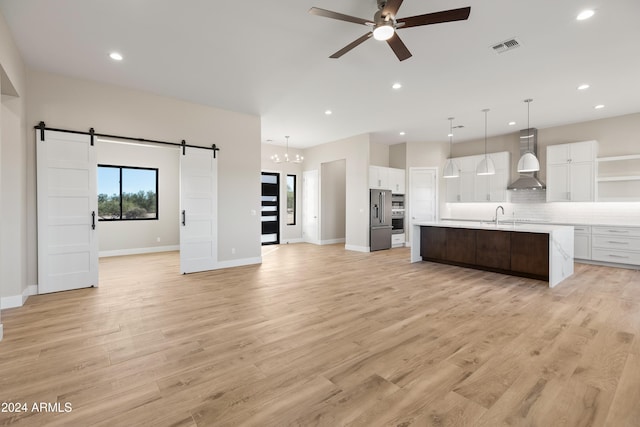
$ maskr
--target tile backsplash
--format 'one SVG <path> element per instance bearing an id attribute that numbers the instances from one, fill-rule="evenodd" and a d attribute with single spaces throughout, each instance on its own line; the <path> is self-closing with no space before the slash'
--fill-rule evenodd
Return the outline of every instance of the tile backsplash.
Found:
<path id="1" fill-rule="evenodd" d="M 440 218 L 489 220 L 494 218 L 497 206 L 503 206 L 505 211 L 504 220 L 528 221 L 526 220 L 562 223 L 627 225 L 640 226 L 640 202 L 604 202 L 600 203 L 588 202 L 565 202 L 545 203 L 545 192 L 525 191 L 521 192 L 513 192 L 511 196 L 511 202 L 495 203 L 445 203 Z"/>

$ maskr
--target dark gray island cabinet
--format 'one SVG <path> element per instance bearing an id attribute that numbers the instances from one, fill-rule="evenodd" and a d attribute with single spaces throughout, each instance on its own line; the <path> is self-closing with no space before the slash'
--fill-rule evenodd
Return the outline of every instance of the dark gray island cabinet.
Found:
<path id="1" fill-rule="evenodd" d="M 455 223 L 441 222 L 435 223 L 414 224 L 412 240 L 412 262 L 423 260 L 485 270 L 547 281 L 551 287 L 573 274 L 573 228 L 565 226 L 548 226 L 530 225 L 524 226 L 465 223 Z"/>

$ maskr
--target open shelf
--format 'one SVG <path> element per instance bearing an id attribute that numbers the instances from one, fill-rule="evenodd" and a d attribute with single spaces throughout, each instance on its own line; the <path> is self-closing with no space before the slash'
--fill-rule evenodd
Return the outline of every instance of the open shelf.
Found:
<path id="1" fill-rule="evenodd" d="M 598 177 L 597 180 L 599 182 L 612 182 L 629 181 L 633 181 L 640 180 L 640 176 L 633 175 L 635 176 L 614 176 Z"/>
<path id="2" fill-rule="evenodd" d="M 615 156 L 597 158 L 596 160 L 599 162 L 623 161 L 628 160 L 636 160 L 640 159 L 640 154 L 635 154 L 631 155 Z"/>
<path id="3" fill-rule="evenodd" d="M 598 195 L 597 200 L 601 202 L 635 202 L 640 201 L 640 154 L 629 154 L 627 155 L 601 157 L 596 159 L 598 163 L 598 170 L 596 180 L 598 184 Z"/>

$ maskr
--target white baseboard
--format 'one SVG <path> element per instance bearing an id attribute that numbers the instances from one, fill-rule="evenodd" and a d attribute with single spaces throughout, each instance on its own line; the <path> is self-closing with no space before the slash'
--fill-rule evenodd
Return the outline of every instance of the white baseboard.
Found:
<path id="1" fill-rule="evenodd" d="M 320 245 L 327 245 L 331 244 L 344 243 L 346 239 L 342 238 L 337 238 L 339 239 L 334 239 L 322 240 L 320 241 Z"/>
<path id="2" fill-rule="evenodd" d="M 252 258 L 248 258 L 233 260 L 223 261 L 219 261 L 216 266 L 216 269 L 230 268 L 248 265 L 261 264 L 262 262 L 262 257 L 256 257 Z"/>
<path id="3" fill-rule="evenodd" d="M 180 249 L 179 245 L 172 245 L 170 246 L 162 246 L 143 248 L 137 248 L 117 250 L 105 251 L 99 251 L 99 258 L 108 257 L 121 256 L 142 254 L 163 252 L 176 251 Z"/>
<path id="4" fill-rule="evenodd" d="M 319 245 L 321 244 L 320 240 L 311 240 L 303 239 L 303 242 L 312 244 Z"/>
<path id="5" fill-rule="evenodd" d="M 3 337 L 3 325 L 4 324 L 0 323 L 0 341 L 2 341 Z"/>
<path id="6" fill-rule="evenodd" d="M 22 294 L 18 295 L 9 296 L 0 298 L 0 308 L 5 309 L 14 308 L 23 306 L 26 301 L 30 295 L 35 295 L 38 293 L 38 289 L 36 285 L 31 285 L 23 290 Z"/>
<path id="7" fill-rule="evenodd" d="M 370 252 L 369 247 L 358 246 L 354 245 L 345 245 L 345 249 L 348 250 L 360 252 Z"/>
<path id="8" fill-rule="evenodd" d="M 281 246 L 283 244 L 304 243 L 305 241 L 301 238 L 295 238 L 293 239 L 287 239 L 285 240 L 280 242 Z"/>

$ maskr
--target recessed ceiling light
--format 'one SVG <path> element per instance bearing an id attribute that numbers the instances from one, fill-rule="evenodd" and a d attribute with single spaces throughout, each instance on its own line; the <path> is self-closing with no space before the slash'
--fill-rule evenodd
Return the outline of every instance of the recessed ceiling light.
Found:
<path id="1" fill-rule="evenodd" d="M 591 86 L 588 84 L 583 84 L 579 86 L 576 88 L 579 90 L 585 90 L 589 88 Z"/>
<path id="2" fill-rule="evenodd" d="M 511 121 L 507 124 L 510 126 L 512 126 L 516 125 L 516 122 L 515 121 Z"/>
<path id="3" fill-rule="evenodd" d="M 601 109 L 605 107 L 605 105 L 601 104 L 596 105 L 594 108 L 597 109 Z"/>
<path id="4" fill-rule="evenodd" d="M 592 10 L 590 8 L 579 13 L 576 18 L 578 20 L 585 20 L 591 18 L 594 14 L 595 12 Z"/>
<path id="5" fill-rule="evenodd" d="M 406 135 L 407 134 L 403 131 L 402 130 L 399 134 L 402 136 Z"/>
<path id="6" fill-rule="evenodd" d="M 110 58 L 114 60 L 119 61 L 123 60 L 123 56 L 119 53 L 117 52 L 113 52 L 109 54 Z"/>
<path id="7" fill-rule="evenodd" d="M 397 90 L 398 89 L 402 88 L 402 84 L 400 83 L 394 83 L 392 86 L 392 88 Z"/>
<path id="8" fill-rule="evenodd" d="M 332 113 L 332 111 L 330 110 L 326 110 L 325 113 L 325 115 L 331 115 Z"/>

